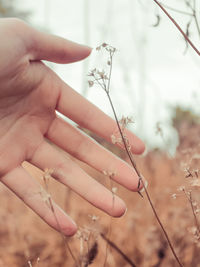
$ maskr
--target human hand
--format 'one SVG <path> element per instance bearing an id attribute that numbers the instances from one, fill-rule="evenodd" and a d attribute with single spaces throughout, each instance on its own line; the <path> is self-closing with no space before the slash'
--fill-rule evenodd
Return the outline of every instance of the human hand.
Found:
<path id="1" fill-rule="evenodd" d="M 67 85 L 49 68 L 41 60 L 45 60 L 60 63 L 69 63 L 81 60 L 90 55 L 91 49 L 58 37 L 39 32 L 18 19 L 0 19 L 0 54 L 1 58 L 0 65 L 0 173 L 1 181 L 19 197 L 46 222 L 51 226 L 67 235 L 73 235 L 77 229 L 75 224 L 52 200 L 54 215 L 40 193 L 41 185 L 35 181 L 23 167 L 22 162 L 27 161 L 43 170 L 46 168 L 54 170 L 52 175 L 55 179 L 69 187 L 93 205 L 111 215 L 117 217 L 123 215 L 126 209 L 125 204 L 119 197 L 115 196 L 114 207 L 112 201 L 113 197 L 112 193 L 82 170 L 76 163 L 52 146 L 48 140 L 73 156 L 100 171 L 115 171 L 116 174 L 113 179 L 130 190 L 138 191 L 138 178 L 132 167 L 105 149 L 71 125 L 60 118 L 56 113 L 57 111 L 68 117 L 79 125 L 92 131 L 111 142 L 111 136 L 116 127 L 117 123 Z M 132 146 L 132 152 L 138 154 L 144 152 L 144 144 L 135 135 L 127 130 L 127 135 Z"/>

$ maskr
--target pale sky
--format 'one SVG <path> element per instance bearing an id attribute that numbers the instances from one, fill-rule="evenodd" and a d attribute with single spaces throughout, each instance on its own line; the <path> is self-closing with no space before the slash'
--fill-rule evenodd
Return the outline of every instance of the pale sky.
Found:
<path id="1" fill-rule="evenodd" d="M 132 115 L 135 121 L 132 129 L 145 139 L 152 140 L 156 143 L 162 142 L 159 137 L 155 137 L 155 126 L 158 121 L 162 124 L 166 138 L 170 136 L 174 139 L 169 123 L 170 114 L 169 105 L 182 104 L 193 107 L 200 113 L 199 105 L 200 97 L 199 91 L 200 81 L 199 69 L 200 60 L 191 48 L 184 56 L 185 43 L 182 37 L 169 20 L 150 0 L 100 0 L 33 0 L 18 0 L 18 9 L 32 9 L 31 21 L 35 26 L 48 28 L 52 33 L 82 43 L 95 47 L 103 42 L 107 42 L 118 49 L 114 59 L 113 76 L 111 84 L 113 101 L 120 115 Z M 94 52 L 86 62 L 62 66 L 58 65 L 51 65 L 58 74 L 77 91 L 81 93 L 87 80 L 85 68 L 90 69 L 99 65 L 99 56 Z M 87 98 L 107 113 L 112 116 L 111 110 L 103 92 L 97 88 L 91 88 L 87 93 Z M 188 21 L 188 17 L 169 11 L 184 28 Z M 183 1 L 165 0 L 166 4 L 185 10 Z M 199 39 L 193 26 L 191 36 L 198 47 Z M 151 27 L 156 21 L 158 11 L 162 18 L 159 27 Z"/>

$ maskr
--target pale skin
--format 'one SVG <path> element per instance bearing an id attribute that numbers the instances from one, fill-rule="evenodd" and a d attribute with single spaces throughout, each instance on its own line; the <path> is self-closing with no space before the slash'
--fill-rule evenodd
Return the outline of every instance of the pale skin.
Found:
<path id="1" fill-rule="evenodd" d="M 49 68 L 41 60 L 64 64 L 79 61 L 89 56 L 91 48 L 77 44 L 59 37 L 39 32 L 18 19 L 0 19 L 0 99 L 0 180 L 21 199 L 50 226 L 68 236 L 72 235 L 78 230 L 74 221 L 52 201 L 54 214 L 41 193 L 40 184 L 23 168 L 22 163 L 26 161 L 43 170 L 47 168 L 54 170 L 52 176 L 58 181 L 69 187 L 93 205 L 114 217 L 122 216 L 126 209 L 126 204 L 116 195 L 113 207 L 113 194 L 106 188 L 96 181 L 85 172 L 73 161 L 50 144 L 54 144 L 78 159 L 86 163 L 99 171 L 115 171 L 116 175 L 112 178 L 131 191 L 138 191 L 138 178 L 132 167 L 105 149 L 58 116 L 55 111 L 58 111 L 78 124 L 94 132 L 110 142 L 111 136 L 116 129 L 116 122 L 84 98 L 63 81 Z M 134 154 L 141 154 L 144 150 L 144 143 L 131 132 L 126 131 Z"/>

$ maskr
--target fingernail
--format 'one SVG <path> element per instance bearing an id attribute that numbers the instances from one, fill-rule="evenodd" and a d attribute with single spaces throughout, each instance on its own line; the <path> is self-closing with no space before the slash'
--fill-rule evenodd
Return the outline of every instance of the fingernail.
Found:
<path id="1" fill-rule="evenodd" d="M 89 50 L 93 50 L 93 48 L 89 46 L 84 44 L 78 43 L 79 45 L 89 49 Z"/>
<path id="2" fill-rule="evenodd" d="M 126 206 L 126 209 L 124 213 L 121 217 L 124 217 L 126 215 L 128 208 Z"/>

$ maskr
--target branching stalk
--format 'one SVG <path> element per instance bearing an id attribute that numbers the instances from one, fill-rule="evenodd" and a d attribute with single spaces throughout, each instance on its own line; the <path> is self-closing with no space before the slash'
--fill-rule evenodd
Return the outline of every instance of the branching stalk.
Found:
<path id="1" fill-rule="evenodd" d="M 110 96 L 110 84 L 111 80 L 112 68 L 113 56 L 116 49 L 109 45 L 105 43 L 98 47 L 97 46 L 97 50 L 100 50 L 102 48 L 106 49 L 106 50 L 109 54 L 109 60 L 108 58 L 109 66 L 109 72 L 108 77 L 105 73 L 105 71 L 100 71 L 96 69 L 92 70 L 89 75 L 93 80 L 89 80 L 89 85 L 92 86 L 95 82 L 105 91 L 110 103 L 120 135 L 125 149 L 133 167 L 137 174 L 139 178 L 139 181 L 138 188 L 140 187 L 140 183 L 142 183 L 143 187 L 149 203 L 157 221 L 160 226 L 165 237 L 174 256 L 179 266 L 183 267 L 183 266 L 178 257 L 175 251 L 167 233 L 158 215 L 150 196 L 146 187 L 143 179 L 142 176 L 139 171 L 133 158 L 133 156 L 127 144 L 126 139 L 123 133 L 123 131 L 120 125 L 112 100 Z"/>
<path id="2" fill-rule="evenodd" d="M 135 162 L 132 155 L 128 150 L 127 145 L 125 141 L 125 139 L 124 142 L 125 150 L 128 151 L 127 154 L 131 162 L 133 167 L 138 175 L 139 179 L 142 184 L 146 195 L 149 203 L 154 214 L 158 223 L 160 226 L 172 252 L 176 260 L 179 265 L 179 266 L 183 266 L 180 261 L 175 251 L 167 233 L 158 215 L 153 203 L 143 180 L 140 173 L 139 172 Z M 113 111 L 114 112 L 116 117 L 115 117 L 122 139 L 124 139 L 122 131 L 121 132 L 121 127 L 120 127 L 118 118 L 117 118 L 115 110 L 111 99 L 109 93 L 108 96 L 112 107 Z"/>

